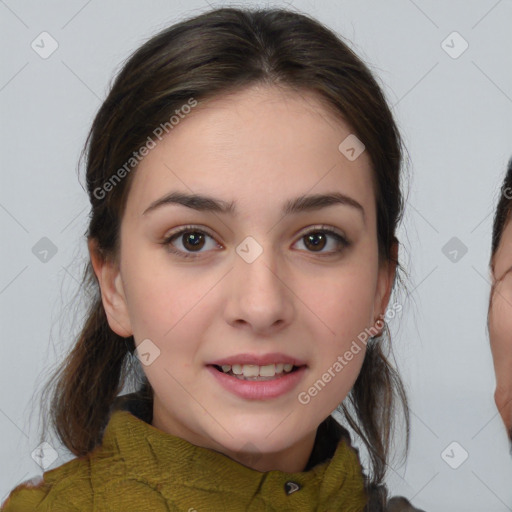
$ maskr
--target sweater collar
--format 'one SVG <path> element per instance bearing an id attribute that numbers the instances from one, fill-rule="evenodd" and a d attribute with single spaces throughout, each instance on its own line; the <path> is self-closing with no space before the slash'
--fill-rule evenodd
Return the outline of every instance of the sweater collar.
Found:
<path id="1" fill-rule="evenodd" d="M 341 428 L 336 431 L 330 422 L 324 422 L 318 430 L 313 451 L 305 471 L 292 473 L 275 470 L 267 472 L 258 472 L 214 450 L 194 445 L 179 437 L 164 432 L 154 427 L 147 420 L 150 411 L 137 402 L 126 400 L 117 402 L 104 433 L 102 448 L 123 458 L 128 471 L 138 474 L 143 467 L 154 481 L 149 483 L 156 485 L 163 479 L 172 479 L 176 484 L 212 492 L 239 493 L 240 504 L 258 495 L 264 502 L 266 497 L 275 509 L 279 510 L 279 499 L 284 509 L 305 510 L 332 510 L 361 511 L 365 505 L 364 478 L 358 456 Z M 321 452 L 326 453 L 326 445 L 333 455 L 322 461 Z M 303 508 L 305 503 L 320 507 L 322 503 L 329 508 Z M 330 508 L 334 505 L 340 508 Z"/>

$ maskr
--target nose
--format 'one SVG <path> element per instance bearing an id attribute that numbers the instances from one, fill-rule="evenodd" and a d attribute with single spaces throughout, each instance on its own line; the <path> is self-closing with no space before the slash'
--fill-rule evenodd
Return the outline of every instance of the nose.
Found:
<path id="1" fill-rule="evenodd" d="M 261 336 L 271 335 L 280 330 L 291 323 L 295 314 L 293 286 L 287 273 L 278 270 L 278 257 L 269 249 L 265 249 L 254 261 L 250 262 L 238 254 L 234 255 L 234 269 L 229 273 L 230 278 L 229 295 L 225 311 L 226 321 L 231 325 L 238 328 L 243 328 Z"/>

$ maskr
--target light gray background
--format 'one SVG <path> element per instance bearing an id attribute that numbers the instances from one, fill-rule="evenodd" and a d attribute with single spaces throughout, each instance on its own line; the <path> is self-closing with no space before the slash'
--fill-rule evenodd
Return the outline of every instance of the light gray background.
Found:
<path id="1" fill-rule="evenodd" d="M 492 214 L 507 161 L 512 151 L 512 0 L 450 1 L 317 1 L 271 2 L 308 12 L 341 34 L 378 75 L 393 108 L 411 157 L 410 195 L 405 220 L 400 232 L 402 262 L 408 271 L 411 294 L 400 318 L 391 323 L 398 363 L 409 391 L 412 414 L 412 441 L 408 462 L 389 471 L 389 487 L 428 511 L 500 512 L 512 509 L 512 463 L 504 430 L 493 400 L 495 382 L 486 329 Z M 105 96 L 111 79 L 129 53 L 162 28 L 186 16 L 209 8 L 205 1 L 33 1 L 0 0 L 0 21 L 2 69 L 0 78 L 1 150 L 0 222 L 3 235 L 0 283 L 1 328 L 0 409 L 0 498 L 21 481 L 42 473 L 30 454 L 38 446 L 37 393 L 52 364 L 60 360 L 82 320 L 71 317 L 66 308 L 76 289 L 86 252 L 82 236 L 87 226 L 88 202 L 77 176 L 78 157 L 93 117 Z M 42 31 L 48 31 L 60 46 L 48 59 L 42 59 L 30 46 Z M 454 60 L 440 44 L 455 30 L 470 44 L 464 53 Z M 59 251 L 45 263 L 34 255 L 31 248 L 43 237 L 48 237 Z M 450 461 L 460 461 L 465 449 L 469 457 L 458 469 L 452 469 L 440 455 L 453 441 L 457 442 Z M 441 250 L 455 236 L 459 241 L 457 261 L 451 261 Z M 460 39 L 447 39 L 454 52 L 462 49 Z M 61 456 L 51 468 L 68 459 L 60 448 Z M 461 243 L 468 249 L 462 258 Z"/>

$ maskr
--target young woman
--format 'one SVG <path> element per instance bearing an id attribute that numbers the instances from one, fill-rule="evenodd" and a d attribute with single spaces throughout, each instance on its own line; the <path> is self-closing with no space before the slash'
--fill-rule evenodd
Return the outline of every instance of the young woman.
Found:
<path id="1" fill-rule="evenodd" d="M 512 289 L 512 169 L 512 160 L 511 158 L 501 190 L 501 194 L 495 215 L 493 228 L 491 258 L 492 286 L 489 306 L 488 325 L 497 383 L 495 394 L 495 399 L 497 406 L 508 432 L 509 437 L 512 443 Z"/>
<path id="2" fill-rule="evenodd" d="M 82 332 L 53 383 L 52 422 L 61 440 L 77 458 L 44 474 L 41 483 L 16 487 L 2 510 L 73 511 L 101 510 L 144 511 L 241 511 L 278 510 L 311 511 L 414 510 L 404 498 L 388 501 L 384 481 L 396 412 L 404 411 L 408 433 L 407 403 L 400 378 L 386 358 L 386 318 L 399 312 L 401 304 L 389 302 L 399 269 L 396 230 L 402 215 L 401 174 L 402 142 L 382 92 L 369 70 L 339 37 L 310 17 L 283 10 L 244 10 L 223 7 L 179 23 L 150 39 L 127 61 L 95 119 L 87 143 L 87 181 L 91 210 L 88 238 L 90 257 L 84 283 L 92 288 L 94 298 Z M 348 433 L 330 414 L 338 408 L 369 453 L 369 467 L 364 470 Z M 136 393 L 121 396 L 132 377 L 141 381 Z"/>

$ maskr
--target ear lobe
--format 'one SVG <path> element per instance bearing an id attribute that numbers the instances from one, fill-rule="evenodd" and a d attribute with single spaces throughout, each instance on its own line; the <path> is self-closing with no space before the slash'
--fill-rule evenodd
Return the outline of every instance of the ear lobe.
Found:
<path id="1" fill-rule="evenodd" d="M 399 242 L 395 237 L 390 252 L 390 260 L 384 263 L 379 270 L 378 281 L 375 299 L 374 311 L 378 312 L 378 318 L 383 319 L 389 302 L 393 286 L 395 280 L 398 257 Z"/>
<path id="2" fill-rule="evenodd" d="M 117 262 L 100 254 L 97 246 L 97 242 L 93 239 L 89 239 L 88 244 L 89 252 L 92 266 L 100 287 L 102 302 L 110 328 L 118 335 L 124 337 L 128 337 L 133 334 L 121 277 L 119 266 Z"/>

